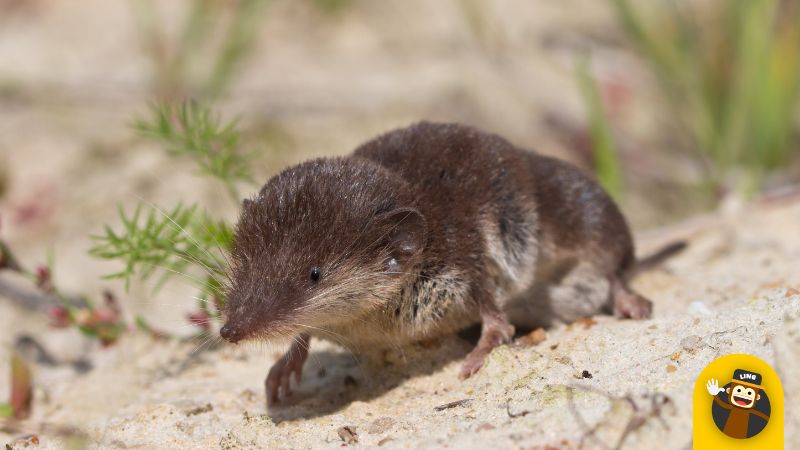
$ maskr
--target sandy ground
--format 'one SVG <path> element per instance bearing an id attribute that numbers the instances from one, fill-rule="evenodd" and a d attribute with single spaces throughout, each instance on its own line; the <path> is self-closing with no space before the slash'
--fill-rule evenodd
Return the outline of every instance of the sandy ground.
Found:
<path id="1" fill-rule="evenodd" d="M 634 413 L 625 397 L 631 397 L 643 412 L 653 411 L 653 399 L 669 398 L 663 409 L 626 437 L 623 448 L 690 448 L 691 389 L 698 373 L 714 358 L 729 353 L 751 353 L 772 364 L 783 380 L 788 406 L 800 387 L 794 374 L 800 367 L 800 295 L 788 289 L 800 287 L 800 235 L 796 231 L 800 216 L 800 203 L 738 207 L 641 237 L 650 248 L 669 238 L 690 238 L 690 248 L 658 270 L 641 275 L 634 285 L 657 303 L 655 319 L 638 322 L 596 317 L 594 321 L 548 329 L 546 340 L 532 347 L 513 345 L 497 348 L 479 374 L 462 383 L 456 378 L 460 362 L 472 344 L 459 337 L 397 352 L 355 357 L 330 344 L 316 342 L 302 380 L 289 404 L 266 409 L 261 384 L 274 353 L 262 348 L 229 345 L 212 351 L 192 352 L 197 346 L 133 335 L 107 351 L 90 353 L 95 369 L 81 376 L 66 368 L 37 371 L 38 393 L 29 427 L 39 424 L 84 430 L 92 448 L 330 448 L 345 445 L 337 430 L 350 426 L 362 447 L 405 448 L 614 448 Z M 786 419 L 787 449 L 800 445 L 800 419 L 795 408 L 788 407 Z M 40 435 L 42 448 L 57 448 L 59 439 L 43 429 Z M 462 405 L 437 411 L 435 407 L 467 399 Z"/>
<path id="2" fill-rule="evenodd" d="M 289 164 L 314 156 L 345 153 L 374 134 L 424 118 L 466 122 L 504 135 L 516 143 L 550 154 L 576 157 L 547 123 L 554 118 L 572 126 L 582 121 L 581 101 L 575 82 L 575 62 L 589 46 L 594 51 L 593 71 L 600 81 L 623 84 L 631 90 L 629 102 L 616 113 L 631 147 L 636 148 L 624 209 L 638 233 L 642 254 L 678 237 L 690 240 L 690 250 L 636 280 L 636 287 L 657 302 L 654 320 L 634 323 L 596 317 L 597 324 L 555 327 L 536 347 L 507 346 L 496 350 L 481 373 L 464 383 L 457 380 L 458 365 L 473 343 L 460 337 L 402 351 L 355 357 L 331 344 L 316 342 L 302 381 L 290 405 L 267 410 L 263 400 L 262 381 L 280 347 L 238 346 L 197 352 L 198 343 L 156 341 L 138 333 L 129 334 L 117 346 L 104 350 L 70 330 L 51 330 L 41 314 L 21 309 L 0 296 L 0 401 L 8 386 L 8 355 L 19 335 L 32 335 L 63 361 L 88 358 L 94 370 L 80 374 L 70 365 L 34 366 L 36 391 L 33 418 L 0 437 L 3 444 L 29 432 L 39 434 L 41 449 L 67 445 L 63 432 L 79 431 L 94 448 L 324 448 L 345 445 L 337 430 L 351 426 L 361 447 L 402 448 L 431 447 L 478 448 L 614 447 L 632 414 L 628 394 L 647 412 L 655 393 L 670 398 L 659 419 L 653 417 L 626 439 L 624 448 L 686 448 L 689 444 L 689 399 L 695 375 L 716 356 L 736 352 L 752 353 L 773 364 L 784 379 L 787 405 L 798 387 L 800 298 L 785 295 L 788 288 L 800 289 L 800 203 L 748 206 L 729 204 L 716 213 L 656 230 L 671 206 L 679 210 L 691 197 L 676 192 L 656 195 L 637 189 L 639 179 L 654 182 L 688 172 L 659 161 L 657 126 L 647 74 L 622 45 L 608 8 L 594 0 L 564 0 L 557 2 L 486 1 L 483 21 L 471 22 L 462 8 L 471 1 L 394 0 L 381 2 L 353 1 L 351 6 L 329 17 L 296 0 L 273 0 L 253 56 L 221 104 L 226 116 L 241 116 L 247 143 L 258 143 L 257 177 L 262 180 Z M 198 202 L 217 214 L 233 219 L 237 211 L 215 184 L 195 176 L 184 161 L 170 160 L 155 146 L 134 138 L 127 125 L 152 99 L 151 67 L 142 53 L 128 2 L 33 0 L 0 0 L 0 175 L 7 188 L 0 199 L 1 234 L 23 261 L 36 265 L 54 252 L 56 281 L 64 290 L 97 297 L 104 288 L 117 292 L 129 317 L 143 313 L 157 326 L 188 334 L 184 313 L 193 307 L 192 290 L 177 282 L 157 295 L 139 286 L 124 294 L 120 285 L 99 279 L 117 266 L 88 257 L 89 235 L 117 221 L 115 204 Z M 799 420 L 787 411 L 787 448 L 800 446 Z M 470 401 L 438 412 L 434 407 L 465 399 Z"/>

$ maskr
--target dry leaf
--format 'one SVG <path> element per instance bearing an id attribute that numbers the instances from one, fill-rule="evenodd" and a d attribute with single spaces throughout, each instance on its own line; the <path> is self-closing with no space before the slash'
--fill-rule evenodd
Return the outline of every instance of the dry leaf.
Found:
<path id="1" fill-rule="evenodd" d="M 547 336 L 545 330 L 542 328 L 538 328 L 533 331 L 518 339 L 517 343 L 525 347 L 529 347 L 537 345 L 542 342 L 546 340 Z"/>
<path id="2" fill-rule="evenodd" d="M 23 359 L 15 353 L 11 357 L 11 387 L 10 404 L 13 410 L 13 417 L 19 420 L 28 418 L 30 414 L 32 395 L 32 389 L 31 374 L 30 370 Z"/>
<path id="3" fill-rule="evenodd" d="M 585 318 L 582 318 L 575 321 L 575 325 L 581 325 L 586 329 L 590 329 L 590 328 L 598 323 L 597 321 L 589 317 Z"/>

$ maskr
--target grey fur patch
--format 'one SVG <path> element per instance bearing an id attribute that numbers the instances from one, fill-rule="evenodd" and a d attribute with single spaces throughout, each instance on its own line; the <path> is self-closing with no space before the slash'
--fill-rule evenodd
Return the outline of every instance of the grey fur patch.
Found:
<path id="1" fill-rule="evenodd" d="M 506 306 L 506 310 L 512 323 L 527 327 L 549 326 L 557 322 L 565 323 L 572 322 L 580 318 L 591 316 L 609 309 L 611 297 L 610 284 L 608 276 L 602 274 L 590 264 L 578 262 L 572 266 L 556 280 L 545 277 L 537 282 L 526 291 L 512 298 Z"/>
<path id="2" fill-rule="evenodd" d="M 408 286 L 403 288 L 399 308 L 400 325 L 406 333 L 414 336 L 423 337 L 428 336 L 439 329 L 450 329 L 464 326 L 463 322 L 469 317 L 469 284 L 459 272 L 451 269 L 439 274 L 434 274 L 423 272 Z"/>
<path id="3" fill-rule="evenodd" d="M 538 251 L 536 227 L 537 220 L 536 212 L 521 211 L 517 214 L 510 215 L 506 214 L 502 220 L 482 220 L 480 226 L 483 237 L 488 258 L 488 269 L 497 290 L 496 299 L 501 307 L 509 297 L 528 289 L 535 280 Z"/>

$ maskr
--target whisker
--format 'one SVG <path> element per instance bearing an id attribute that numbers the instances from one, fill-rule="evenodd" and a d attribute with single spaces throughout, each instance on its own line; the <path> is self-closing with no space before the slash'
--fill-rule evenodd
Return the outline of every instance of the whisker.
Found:
<path id="1" fill-rule="evenodd" d="M 330 330 L 297 323 L 294 324 L 294 325 L 315 330 L 334 336 L 338 338 L 333 340 L 352 355 L 363 374 L 362 364 L 356 353 L 357 353 L 357 348 L 355 352 L 351 347 L 354 347 L 352 342 L 341 335 Z M 339 339 L 346 341 L 348 341 L 349 344 L 340 341 Z"/>
<path id="2" fill-rule="evenodd" d="M 199 243 L 195 237 L 179 224 L 166 212 L 156 204 L 145 199 L 137 194 L 133 194 L 142 202 L 146 204 L 160 213 L 168 220 L 182 233 L 192 242 L 195 247 L 203 252 L 213 261 L 217 260 L 206 248 Z M 219 283 L 219 279 L 215 281 Z M 204 264 L 200 263 L 201 265 L 205 266 Z"/>
<path id="3" fill-rule="evenodd" d="M 205 286 L 205 281 L 181 271 L 172 268 L 167 266 L 154 263 L 150 263 L 142 262 L 143 265 L 158 268 L 172 273 L 184 277 L 190 281 L 198 284 L 194 287 L 201 289 Z"/>
<path id="4" fill-rule="evenodd" d="M 208 234 L 213 237 L 217 245 L 217 249 L 229 268 L 231 266 L 231 262 L 228 257 L 226 253 L 223 249 L 224 247 L 216 236 L 212 233 L 207 224 L 203 221 L 203 226 Z M 168 188 L 167 184 L 162 179 L 158 178 L 155 180 L 160 183 L 163 187 Z"/>

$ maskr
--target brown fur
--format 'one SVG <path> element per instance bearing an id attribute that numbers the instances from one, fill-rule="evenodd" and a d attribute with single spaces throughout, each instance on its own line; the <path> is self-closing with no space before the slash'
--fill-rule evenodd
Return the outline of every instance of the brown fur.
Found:
<path id="1" fill-rule="evenodd" d="M 625 274 L 634 267 L 633 246 L 627 224 L 613 201 L 595 182 L 568 163 L 516 148 L 503 138 L 461 125 L 423 122 L 379 136 L 356 149 L 351 157 L 316 159 L 287 169 L 267 182 L 255 198 L 245 201 L 237 228 L 223 337 L 233 341 L 258 337 L 295 336 L 334 339 L 357 350 L 366 345 L 392 345 L 451 333 L 479 321 L 484 325 L 481 341 L 465 365 L 462 376 L 471 376 L 494 346 L 509 340 L 513 331 L 506 318 L 510 316 L 518 324 L 542 324 L 613 310 L 620 316 L 641 317 L 649 316 L 649 303 L 625 287 Z M 277 397 L 277 387 L 288 383 L 288 368 L 268 382 L 269 398 Z M 318 266 L 322 275 L 316 283 L 308 277 L 311 269 Z"/>

